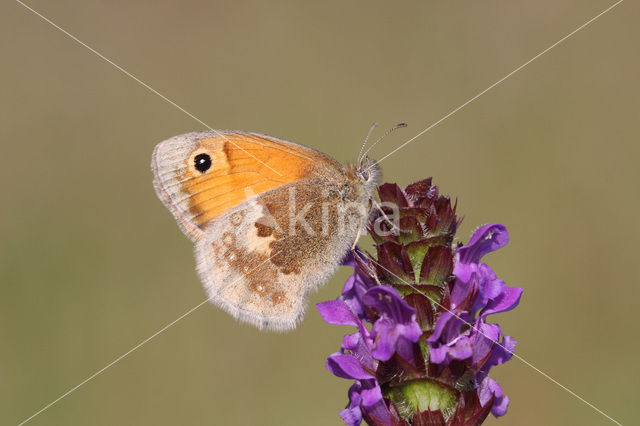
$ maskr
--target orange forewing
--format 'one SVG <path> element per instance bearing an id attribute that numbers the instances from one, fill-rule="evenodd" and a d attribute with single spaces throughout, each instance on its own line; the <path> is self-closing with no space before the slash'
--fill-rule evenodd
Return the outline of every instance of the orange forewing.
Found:
<path id="1" fill-rule="evenodd" d="M 183 193 L 189 196 L 189 210 L 192 221 L 196 226 L 201 227 L 210 221 L 253 196 L 285 184 L 299 180 L 311 174 L 322 163 L 334 161 L 323 154 L 304 147 L 298 147 L 292 144 L 264 138 L 254 134 L 226 133 L 225 138 L 213 137 L 199 140 L 190 156 L 185 160 L 187 164 L 182 175 L 177 176 Z M 212 160 L 212 167 L 205 173 L 201 173 L 191 166 L 195 156 L 202 153 L 208 153 Z"/>

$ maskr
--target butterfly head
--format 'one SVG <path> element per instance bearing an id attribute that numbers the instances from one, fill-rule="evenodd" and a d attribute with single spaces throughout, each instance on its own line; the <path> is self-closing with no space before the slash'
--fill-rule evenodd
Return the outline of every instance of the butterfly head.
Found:
<path id="1" fill-rule="evenodd" d="M 349 190 L 345 197 L 347 200 L 354 201 L 367 205 L 372 197 L 379 182 L 381 177 L 381 171 L 379 166 L 376 161 L 368 157 L 364 157 L 358 162 L 347 165 L 347 178 L 349 182 L 347 186 Z"/>
<path id="2" fill-rule="evenodd" d="M 376 161 L 366 156 L 360 160 L 355 169 L 355 174 L 363 186 L 365 194 L 371 196 L 377 185 L 379 184 L 381 176 L 381 171 L 380 167 Z"/>

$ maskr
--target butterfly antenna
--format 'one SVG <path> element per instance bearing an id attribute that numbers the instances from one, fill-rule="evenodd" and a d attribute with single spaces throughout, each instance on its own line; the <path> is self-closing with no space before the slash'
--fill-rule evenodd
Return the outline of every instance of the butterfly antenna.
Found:
<path id="1" fill-rule="evenodd" d="M 390 129 L 386 132 L 368 148 L 366 152 L 364 154 L 363 153 L 361 158 L 364 159 L 370 150 L 378 143 L 391 133 L 397 129 L 407 127 L 407 123 L 400 123 Z"/>
<path id="2" fill-rule="evenodd" d="M 366 137 L 362 145 L 358 155 L 357 160 L 358 164 L 360 163 L 361 159 L 361 155 L 374 129 L 378 126 L 378 122 L 374 122 L 370 127 Z"/>

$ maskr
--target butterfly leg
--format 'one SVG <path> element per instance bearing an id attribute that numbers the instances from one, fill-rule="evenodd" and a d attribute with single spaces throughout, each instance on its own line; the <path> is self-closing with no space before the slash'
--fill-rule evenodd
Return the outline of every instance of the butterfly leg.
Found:
<path id="1" fill-rule="evenodd" d="M 354 240 L 353 244 L 351 248 L 352 252 L 354 250 L 360 237 L 361 233 L 361 228 L 359 228 L 357 232 L 357 234 Z"/>

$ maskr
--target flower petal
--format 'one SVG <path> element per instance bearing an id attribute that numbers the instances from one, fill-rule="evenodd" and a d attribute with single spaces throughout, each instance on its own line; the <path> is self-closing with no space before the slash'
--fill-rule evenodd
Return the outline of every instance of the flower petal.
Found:
<path id="1" fill-rule="evenodd" d="M 473 362 L 475 364 L 479 367 L 485 363 L 488 359 L 489 354 L 493 350 L 501 335 L 500 327 L 495 324 L 487 324 L 479 321 L 474 326 L 472 334 L 473 334 L 473 343 L 474 347 Z"/>
<path id="2" fill-rule="evenodd" d="M 463 335 L 459 338 L 453 343 L 446 346 L 448 349 L 448 353 L 452 358 L 460 360 L 470 358 L 473 354 L 473 346 L 469 338 L 469 337 Z"/>
<path id="3" fill-rule="evenodd" d="M 353 334 L 348 334 L 344 336 L 341 348 L 343 351 L 348 351 L 359 360 L 362 365 L 372 371 L 374 371 L 376 367 L 376 362 L 371 353 L 370 345 L 372 347 L 371 339 L 367 336 L 363 336 L 361 331 Z"/>
<path id="4" fill-rule="evenodd" d="M 370 407 L 383 400 L 382 393 L 380 387 L 376 385 L 368 389 L 364 388 L 361 392 L 362 401 L 362 405 L 366 407 Z"/>
<path id="5" fill-rule="evenodd" d="M 473 345 L 468 336 L 459 334 L 464 321 L 452 312 L 444 312 L 438 319 L 434 332 L 427 340 L 427 343 L 430 347 L 430 361 L 436 364 L 448 365 L 452 359 L 467 359 L 473 355 Z"/>
<path id="6" fill-rule="evenodd" d="M 481 405 L 485 406 L 493 397 L 492 414 L 498 418 L 506 413 L 509 403 L 509 398 L 503 394 L 503 392 L 498 382 L 491 378 L 486 376 L 480 384 L 478 390 L 478 395 Z"/>
<path id="7" fill-rule="evenodd" d="M 485 316 L 496 313 L 508 311 L 515 308 L 519 304 L 523 290 L 522 288 L 505 286 L 496 298 L 488 302 L 485 309 L 481 312 L 481 316 Z"/>
<path id="8" fill-rule="evenodd" d="M 363 388 L 361 392 L 362 401 L 361 406 L 365 414 L 365 417 L 376 422 L 378 422 L 373 424 L 379 424 L 384 425 L 391 424 L 391 414 L 384 401 L 381 390 L 376 380 L 365 380 L 361 382 Z"/>
<path id="9" fill-rule="evenodd" d="M 362 412 L 359 405 L 352 407 L 350 406 L 344 409 L 339 411 L 339 415 L 348 426 L 357 426 L 361 425 L 362 421 Z"/>
<path id="10" fill-rule="evenodd" d="M 437 343 L 438 341 L 446 343 L 452 340 L 460 333 L 460 329 L 464 323 L 453 311 L 446 311 L 441 314 L 436 323 L 435 328 L 431 336 L 427 339 L 427 343 L 431 345 Z"/>
<path id="11" fill-rule="evenodd" d="M 365 313 L 362 304 L 362 297 L 375 283 L 362 271 L 363 265 L 367 264 L 367 260 L 358 260 L 351 251 L 342 264 L 354 268 L 354 272 L 346 281 L 339 299 L 344 301 L 359 318 L 365 318 Z M 364 254 L 356 247 L 356 251 L 359 255 L 359 259 L 365 259 Z"/>
<path id="12" fill-rule="evenodd" d="M 402 299 L 396 290 L 390 287 L 382 286 L 376 286 L 368 291 L 363 297 L 363 301 L 366 306 L 375 310 L 380 316 L 373 325 L 371 331 L 371 336 L 374 345 L 371 352 L 375 359 L 385 361 L 389 360 L 398 349 L 397 343 L 401 338 L 411 342 L 417 342 L 422 334 L 420 326 L 416 321 L 416 314 L 414 309 Z M 401 356 L 407 360 L 411 360 L 413 351 L 408 349 L 403 343 Z"/>
<path id="13" fill-rule="evenodd" d="M 398 334 L 395 329 L 395 322 L 385 316 L 376 321 L 372 328 L 372 336 L 374 340 L 374 346 L 371 353 L 377 359 L 383 361 L 389 360 L 395 352 L 395 346 L 398 339 Z"/>
<path id="14" fill-rule="evenodd" d="M 316 307 L 320 313 L 324 321 L 331 324 L 359 326 L 360 322 L 348 305 L 343 300 L 331 300 L 316 304 Z"/>
<path id="15" fill-rule="evenodd" d="M 345 423 L 350 426 L 359 426 L 362 421 L 362 413 L 360 406 L 362 399 L 360 394 L 362 387 L 359 381 L 356 381 L 350 388 L 348 392 L 349 398 L 349 403 L 347 407 L 339 412 L 339 414 Z"/>
<path id="16" fill-rule="evenodd" d="M 497 343 L 494 348 L 489 359 L 484 366 L 482 370 L 488 373 L 488 369 L 494 366 L 502 364 L 508 361 L 512 358 L 515 347 L 517 343 L 513 337 L 509 336 L 503 336 L 502 341 Z"/>
<path id="17" fill-rule="evenodd" d="M 396 353 L 403 359 L 412 363 L 414 363 L 414 342 L 409 340 L 403 336 L 400 336 L 396 343 Z"/>
<path id="18" fill-rule="evenodd" d="M 326 368 L 338 377 L 349 379 L 356 379 L 360 380 L 365 379 L 373 379 L 374 376 L 365 371 L 359 360 L 355 356 L 348 354 L 335 353 L 328 358 L 327 357 Z"/>
<path id="19" fill-rule="evenodd" d="M 385 314 L 398 323 L 408 323 L 415 319 L 415 310 L 409 304 L 404 301 L 395 289 L 385 286 L 377 286 L 370 289 L 363 297 L 363 301 L 366 306 L 373 308 L 380 314 Z"/>
<path id="20" fill-rule="evenodd" d="M 482 226 L 475 231 L 468 244 L 458 249 L 456 253 L 459 257 L 460 262 L 467 263 L 479 263 L 481 258 L 486 254 L 505 246 L 509 240 L 508 232 L 505 226 L 498 223 Z"/>

